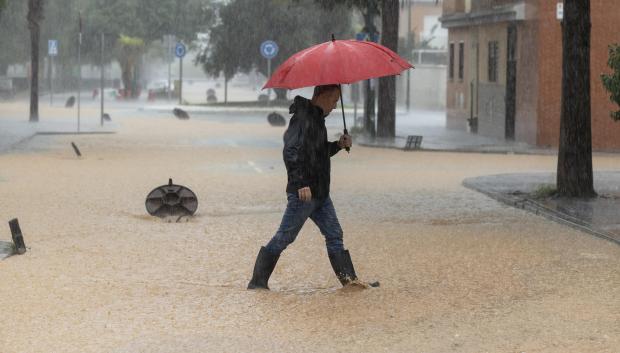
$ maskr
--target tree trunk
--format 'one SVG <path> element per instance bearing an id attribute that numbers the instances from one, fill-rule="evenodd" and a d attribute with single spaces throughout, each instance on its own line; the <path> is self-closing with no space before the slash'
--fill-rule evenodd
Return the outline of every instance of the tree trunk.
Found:
<path id="1" fill-rule="evenodd" d="M 287 91 L 288 90 L 284 89 L 275 88 L 274 91 L 276 95 L 276 100 L 279 101 L 286 101 L 287 99 Z"/>
<path id="2" fill-rule="evenodd" d="M 131 70 L 127 66 L 121 65 L 121 79 L 123 83 L 124 89 L 124 97 L 122 98 L 125 98 L 129 96 L 129 92 L 131 88 Z"/>
<path id="3" fill-rule="evenodd" d="M 557 173 L 557 191 L 560 196 L 571 197 L 591 197 L 596 196 L 593 186 L 592 153 L 591 119 L 590 80 L 590 0 L 564 0 L 564 18 L 562 23 L 563 45 L 563 71 L 560 134 Z"/>
<path id="4" fill-rule="evenodd" d="M 224 103 L 227 104 L 228 102 L 228 84 L 229 78 L 225 76 L 224 96 Z"/>
<path id="5" fill-rule="evenodd" d="M 30 111 L 29 122 L 38 122 L 39 118 L 38 105 L 38 90 L 39 54 L 40 30 L 40 23 L 43 17 L 43 0 L 29 0 L 28 5 L 28 13 L 27 17 L 31 40 L 31 68 L 30 97 Z"/>
<path id="6" fill-rule="evenodd" d="M 377 136 L 395 138 L 396 85 L 395 76 L 388 77 L 383 77 L 379 79 L 378 113 L 377 122 Z M 399 9 L 399 4 L 398 0 L 384 0 L 382 3 L 382 44 L 393 51 L 397 53 L 398 45 Z"/>
<path id="7" fill-rule="evenodd" d="M 363 118 L 364 126 L 364 133 L 370 138 L 374 139 L 376 134 L 375 127 L 375 89 L 372 84 L 371 80 L 366 80 L 364 84 L 364 120 Z M 365 23 L 364 32 L 368 33 L 370 40 L 376 36 L 377 32 L 374 22 L 376 15 L 375 9 L 372 4 L 368 3 L 366 5 L 366 11 L 364 14 Z"/>
<path id="8" fill-rule="evenodd" d="M 364 111 L 364 131 L 367 136 L 374 139 L 376 134 L 375 127 L 375 90 L 372 86 L 372 80 L 366 80 L 364 83 L 365 92 Z"/>

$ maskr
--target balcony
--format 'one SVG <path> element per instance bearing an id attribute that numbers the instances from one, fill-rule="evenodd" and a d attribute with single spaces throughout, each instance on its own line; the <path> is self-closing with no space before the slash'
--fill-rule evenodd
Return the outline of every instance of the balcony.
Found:
<path id="1" fill-rule="evenodd" d="M 493 23 L 519 21 L 526 20 L 527 7 L 526 0 L 477 0 L 472 1 L 462 0 L 451 1 L 451 6 L 446 6 L 447 2 L 444 5 L 444 15 L 439 19 L 444 28 L 466 27 Z"/>

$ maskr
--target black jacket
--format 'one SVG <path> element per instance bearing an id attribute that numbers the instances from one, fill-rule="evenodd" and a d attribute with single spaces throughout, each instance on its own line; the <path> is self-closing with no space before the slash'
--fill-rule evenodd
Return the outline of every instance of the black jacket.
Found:
<path id="1" fill-rule="evenodd" d="M 284 141 L 283 158 L 286 166 L 288 177 L 287 192 L 296 194 L 299 189 L 308 186 L 310 187 L 313 199 L 324 199 L 329 196 L 330 180 L 330 157 L 337 153 L 340 149 L 337 142 L 328 142 L 324 114 L 322 109 L 312 104 L 310 100 L 296 95 L 293 103 L 290 107 L 289 113 L 294 114 L 284 135 Z"/>

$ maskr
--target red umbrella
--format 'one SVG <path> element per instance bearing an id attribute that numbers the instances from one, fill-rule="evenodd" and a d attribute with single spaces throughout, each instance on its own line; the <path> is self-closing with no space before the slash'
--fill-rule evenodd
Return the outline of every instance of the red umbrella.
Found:
<path id="1" fill-rule="evenodd" d="M 280 88 L 293 89 L 313 86 L 333 84 L 348 84 L 373 78 L 396 75 L 407 69 L 414 68 L 411 64 L 389 49 L 381 45 L 368 41 L 346 40 L 335 40 L 332 34 L 332 40 L 321 44 L 316 45 L 296 53 L 279 66 L 263 88 Z M 341 96 L 342 115 L 344 120 L 344 109 Z M 347 135 L 346 120 L 344 126 L 344 131 Z"/>
<path id="2" fill-rule="evenodd" d="M 346 40 L 332 40 L 303 50 L 295 54 L 280 65 L 263 88 L 283 88 L 290 89 L 331 84 L 348 84 L 368 79 L 396 75 L 413 66 L 391 50 L 381 45 L 368 41 Z"/>

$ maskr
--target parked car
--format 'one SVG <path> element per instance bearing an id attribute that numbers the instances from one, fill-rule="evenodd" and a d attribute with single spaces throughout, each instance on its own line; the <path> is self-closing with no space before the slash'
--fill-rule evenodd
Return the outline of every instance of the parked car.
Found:
<path id="1" fill-rule="evenodd" d="M 160 81 L 155 81 L 149 84 L 148 93 L 148 99 L 150 100 L 159 99 L 163 99 L 168 98 L 168 80 L 158 80 Z M 170 97 L 176 97 L 175 89 L 173 81 L 170 84 Z"/>

